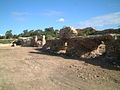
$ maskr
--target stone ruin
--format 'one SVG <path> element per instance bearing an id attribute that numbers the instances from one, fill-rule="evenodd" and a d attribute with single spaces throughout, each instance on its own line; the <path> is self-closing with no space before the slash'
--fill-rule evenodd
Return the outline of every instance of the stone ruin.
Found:
<path id="1" fill-rule="evenodd" d="M 61 29 L 59 33 L 59 38 L 57 39 L 51 40 L 47 40 L 46 44 L 43 46 L 43 50 L 46 51 L 46 50 L 60 52 L 58 53 L 63 52 L 65 53 L 65 48 L 68 46 L 66 45 L 68 40 L 71 38 L 72 38 L 76 37 L 78 33 L 74 27 L 65 27 Z"/>
<path id="2" fill-rule="evenodd" d="M 16 43 L 16 45 L 26 46 L 30 46 L 31 45 L 31 41 L 32 37 L 20 37 L 19 36 L 18 41 L 14 42 Z"/>
<path id="3" fill-rule="evenodd" d="M 100 35 L 109 34 L 120 34 L 120 28 L 116 29 L 107 29 L 100 31 L 96 31 L 92 34 L 96 35 Z"/>
<path id="4" fill-rule="evenodd" d="M 59 38 L 52 40 L 48 40 L 44 46 L 43 47 L 43 51 L 48 51 L 58 53 L 64 53 L 71 56 L 77 56 L 83 58 L 93 58 L 103 55 L 112 57 L 116 57 L 120 56 L 120 34 L 109 34 L 99 35 L 95 35 L 83 37 L 81 36 L 82 37 L 77 36 L 79 32 L 77 32 L 77 30 L 75 28 L 71 27 L 66 27 L 62 29 L 61 29 L 59 34 Z"/>
<path id="5" fill-rule="evenodd" d="M 78 36 L 83 36 L 85 31 L 86 30 L 90 30 L 88 31 L 92 32 L 93 35 L 96 31 L 95 29 L 91 27 L 86 27 L 88 28 L 80 29 L 76 29 L 76 30 L 78 34 Z"/>
<path id="6" fill-rule="evenodd" d="M 43 36 L 39 36 L 27 37 L 21 37 L 20 45 L 23 46 L 30 46 L 37 47 L 44 46 L 46 42 L 45 35 L 41 35 Z"/>
<path id="7" fill-rule="evenodd" d="M 59 33 L 59 38 L 63 39 L 67 39 L 76 37 L 78 34 L 78 33 L 74 27 L 65 27 L 61 29 Z"/>
<path id="8" fill-rule="evenodd" d="M 68 47 L 66 51 L 67 54 L 80 57 L 85 58 L 94 58 L 100 56 L 104 54 L 108 55 L 108 52 L 112 52 L 111 51 L 107 49 L 112 45 L 108 44 L 111 43 L 116 40 L 115 39 L 112 35 L 100 35 L 98 36 L 94 36 L 82 38 L 81 36 L 81 38 L 77 37 L 78 38 L 72 38 L 68 40 Z M 111 56 L 113 56 L 112 53 Z M 118 55 L 120 54 L 115 54 Z M 115 50 L 114 52 L 116 52 Z M 113 45 L 114 47 L 114 44 Z"/>
<path id="9" fill-rule="evenodd" d="M 31 40 L 31 46 L 35 46 L 33 47 L 38 46 L 36 47 L 40 46 L 44 46 L 44 45 L 46 42 L 45 35 L 41 36 L 34 36 Z"/>

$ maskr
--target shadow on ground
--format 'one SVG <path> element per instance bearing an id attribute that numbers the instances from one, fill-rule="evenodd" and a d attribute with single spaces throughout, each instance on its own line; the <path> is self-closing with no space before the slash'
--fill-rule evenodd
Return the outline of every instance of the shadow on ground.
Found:
<path id="1" fill-rule="evenodd" d="M 41 49 L 36 49 L 35 48 L 36 52 L 31 52 L 29 53 L 40 54 L 52 56 L 56 56 L 61 57 L 67 60 L 71 59 L 75 60 L 84 61 L 86 63 L 91 64 L 97 66 L 99 66 L 106 69 L 120 71 L 120 60 L 116 59 L 118 58 L 113 58 L 102 56 L 101 56 L 94 58 L 89 59 L 87 58 L 81 58 L 69 55 L 68 55 L 61 53 L 59 54 L 54 52 L 48 51 L 44 51 Z"/>

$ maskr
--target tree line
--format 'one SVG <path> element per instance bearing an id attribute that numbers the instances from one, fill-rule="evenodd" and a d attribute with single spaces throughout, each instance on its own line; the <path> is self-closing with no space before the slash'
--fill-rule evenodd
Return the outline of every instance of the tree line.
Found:
<path id="1" fill-rule="evenodd" d="M 45 35 L 46 37 L 46 39 L 50 39 L 58 36 L 58 31 L 60 30 L 55 29 L 52 27 L 47 27 L 49 28 L 45 28 L 44 31 L 40 29 L 34 30 L 23 30 L 23 32 L 17 35 L 18 34 L 13 34 L 13 30 L 10 30 L 6 31 L 5 35 L 4 36 L 0 35 L 0 39 L 17 39 L 19 37 L 29 37 L 37 35 L 38 36 Z"/>

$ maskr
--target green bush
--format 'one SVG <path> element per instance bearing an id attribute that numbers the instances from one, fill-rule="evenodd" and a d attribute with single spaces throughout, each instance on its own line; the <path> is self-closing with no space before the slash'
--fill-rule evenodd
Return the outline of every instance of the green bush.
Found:
<path id="1" fill-rule="evenodd" d="M 93 34 L 91 33 L 93 32 L 87 29 L 85 30 L 84 30 L 83 34 L 86 36 Z"/>

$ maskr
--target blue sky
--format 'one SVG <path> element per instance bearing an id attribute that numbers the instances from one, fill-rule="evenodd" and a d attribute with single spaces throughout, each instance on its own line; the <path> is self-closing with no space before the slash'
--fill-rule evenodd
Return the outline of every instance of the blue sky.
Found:
<path id="1" fill-rule="evenodd" d="M 32 30 L 39 29 L 43 29 L 47 27 L 54 27 L 55 29 L 59 29 L 63 27 L 64 26 L 72 26 L 76 28 L 83 28 L 91 26 L 97 29 L 114 28 L 116 28 L 119 24 L 120 26 L 120 0 L 0 0 L 0 34 L 3 34 L 8 30 L 12 29 L 15 34 L 21 33 L 23 30 L 27 29 Z"/>

